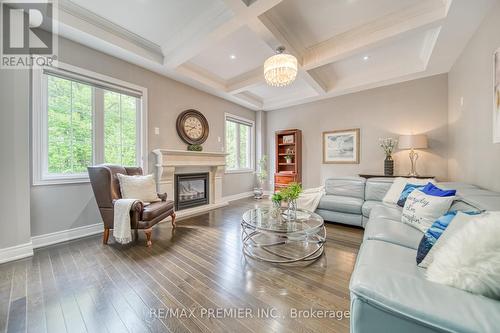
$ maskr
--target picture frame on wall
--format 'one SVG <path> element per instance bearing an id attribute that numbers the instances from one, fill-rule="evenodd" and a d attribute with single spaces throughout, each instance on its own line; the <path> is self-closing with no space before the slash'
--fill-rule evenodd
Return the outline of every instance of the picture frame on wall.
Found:
<path id="1" fill-rule="evenodd" d="M 360 164 L 360 128 L 354 129 L 338 130 L 323 132 L 323 164 Z"/>
<path id="2" fill-rule="evenodd" d="M 493 143 L 500 143 L 500 48 L 498 48 L 494 54 L 494 89 L 493 94 L 494 98 L 493 123 Z"/>

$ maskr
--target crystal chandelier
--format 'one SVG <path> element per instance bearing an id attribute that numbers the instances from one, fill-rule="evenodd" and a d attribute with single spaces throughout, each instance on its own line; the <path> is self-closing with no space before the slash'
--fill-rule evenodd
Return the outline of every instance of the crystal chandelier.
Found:
<path id="1" fill-rule="evenodd" d="M 272 56 L 265 61 L 264 66 L 264 76 L 266 81 L 268 85 L 278 87 L 283 87 L 288 85 L 292 83 L 295 79 L 297 75 L 297 70 L 298 66 L 296 57 L 292 55 L 283 53 L 285 49 L 284 47 L 278 47 L 276 51 L 276 55 Z"/>

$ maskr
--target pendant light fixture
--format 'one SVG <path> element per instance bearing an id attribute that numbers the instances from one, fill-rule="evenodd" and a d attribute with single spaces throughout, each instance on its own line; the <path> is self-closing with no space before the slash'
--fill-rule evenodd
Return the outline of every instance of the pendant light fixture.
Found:
<path id="1" fill-rule="evenodd" d="M 276 49 L 276 55 L 272 56 L 265 61 L 264 66 L 264 76 L 266 81 L 268 85 L 276 87 L 282 87 L 286 86 L 290 84 L 296 79 L 298 66 L 297 58 L 292 55 L 283 53 L 286 48 L 281 46 Z"/>

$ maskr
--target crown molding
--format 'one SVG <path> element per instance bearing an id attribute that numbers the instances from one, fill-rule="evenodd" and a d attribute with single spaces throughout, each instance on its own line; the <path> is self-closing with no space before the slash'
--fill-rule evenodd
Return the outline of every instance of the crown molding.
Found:
<path id="1" fill-rule="evenodd" d="M 162 64 L 164 60 L 164 58 L 161 46 L 158 45 L 124 28 L 107 20 L 104 18 L 78 5 L 69 0 L 59 0 L 59 5 L 60 16 L 61 23 L 65 24 L 64 19 L 65 18 L 64 14 L 69 15 L 91 26 L 94 30 L 97 28 L 107 33 L 120 39 L 124 40 L 142 50 L 148 54 L 150 54 L 150 58 L 155 61 Z"/>

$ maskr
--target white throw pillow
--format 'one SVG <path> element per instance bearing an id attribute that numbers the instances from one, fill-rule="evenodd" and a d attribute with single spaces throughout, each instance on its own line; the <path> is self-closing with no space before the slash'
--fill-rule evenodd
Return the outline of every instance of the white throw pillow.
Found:
<path id="1" fill-rule="evenodd" d="M 449 239 L 462 228 L 473 219 L 481 215 L 470 215 L 459 211 L 446 228 L 443 232 L 441 236 L 436 240 L 436 242 L 429 251 L 425 257 L 418 266 L 423 268 L 427 268 L 434 260 L 434 255 L 447 241 Z"/>
<path id="2" fill-rule="evenodd" d="M 409 195 L 404 206 L 402 214 L 402 222 L 416 228 L 424 233 L 431 227 L 435 220 L 445 214 L 449 209 L 455 197 L 456 196 L 444 197 L 440 197 L 428 195 L 420 190 L 416 189 Z"/>
<path id="3" fill-rule="evenodd" d="M 492 298 L 500 299 L 500 212 L 489 212 L 473 219 L 456 233 L 435 253 L 434 260 L 427 270 L 427 280 L 447 285 Z"/>
<path id="4" fill-rule="evenodd" d="M 407 184 L 421 185 L 425 185 L 430 182 L 435 183 L 434 179 L 424 179 L 410 178 L 396 177 L 393 183 L 384 197 L 382 201 L 386 203 L 396 204 L 400 198 L 402 192 Z"/>
<path id="5" fill-rule="evenodd" d="M 155 181 L 152 175 L 138 175 L 128 176 L 130 175 L 117 174 L 118 179 L 119 181 L 122 198 L 127 199 L 136 199 L 146 203 L 157 201 L 159 201 L 156 191 L 156 186 Z"/>

